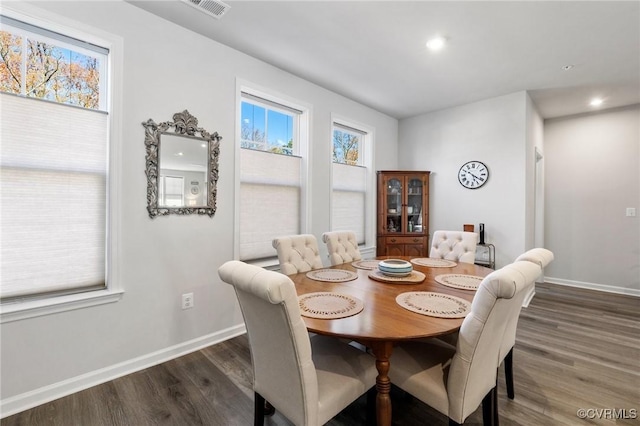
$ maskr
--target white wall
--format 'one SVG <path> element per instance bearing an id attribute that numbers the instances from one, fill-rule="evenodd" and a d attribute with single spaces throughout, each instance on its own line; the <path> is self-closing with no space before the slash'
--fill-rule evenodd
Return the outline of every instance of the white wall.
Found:
<path id="1" fill-rule="evenodd" d="M 526 196 L 525 219 L 526 232 L 525 237 L 525 247 L 527 250 L 534 247 L 544 247 L 543 230 L 544 232 L 544 122 L 531 99 L 527 94 L 526 107 L 526 149 L 525 153 L 526 175 Z M 538 160 L 536 153 L 542 157 Z"/>
<path id="2" fill-rule="evenodd" d="M 127 3 L 91 1 L 87 2 L 44 2 L 35 4 L 46 9 L 44 13 L 22 4 L 10 3 L 6 6 L 85 29 L 96 28 L 122 37 L 124 45 L 124 80 L 122 106 L 121 174 L 118 178 L 122 210 L 116 213 L 121 221 L 121 244 L 117 261 L 124 297 L 116 303 L 1 324 L 1 392 L 3 416 L 75 390 L 215 341 L 242 331 L 242 319 L 232 289 L 219 281 L 217 273 L 218 266 L 233 257 L 234 199 L 234 140 L 236 109 L 236 79 L 243 79 L 312 105 L 311 142 L 311 232 L 318 236 L 328 229 L 330 216 L 331 113 L 375 128 L 375 169 L 397 168 L 397 120 L 389 117 L 147 13 Z M 196 116 L 201 127 L 222 135 L 218 189 L 218 209 L 215 216 L 174 216 L 149 219 L 146 209 L 145 153 L 143 122 L 152 117 L 156 122 L 169 120 L 174 113 L 185 109 Z M 183 311 L 180 307 L 181 293 L 194 292 L 195 308 Z"/>
<path id="3" fill-rule="evenodd" d="M 545 271 L 546 281 L 640 295 L 640 217 L 626 217 L 626 208 L 633 207 L 640 215 L 640 104 L 591 114 L 578 115 L 545 121 L 545 163 L 546 173 L 545 236 L 546 246 L 555 253 L 555 260 Z"/>
<path id="4" fill-rule="evenodd" d="M 430 233 L 440 229 L 451 230 L 462 230 L 463 223 L 475 224 L 477 232 L 479 223 L 485 223 L 485 241 L 496 245 L 496 267 L 502 267 L 512 261 L 526 249 L 528 229 L 524 219 L 527 214 L 527 192 L 530 188 L 531 171 L 526 165 L 526 151 L 534 138 L 528 136 L 528 125 L 535 113 L 527 111 L 528 96 L 525 91 L 401 120 L 399 127 L 399 169 L 428 170 L 432 172 L 430 180 Z M 463 188 L 458 181 L 457 175 L 460 167 L 469 160 L 479 160 L 486 164 L 490 172 L 489 180 L 483 187 L 473 190 Z"/>

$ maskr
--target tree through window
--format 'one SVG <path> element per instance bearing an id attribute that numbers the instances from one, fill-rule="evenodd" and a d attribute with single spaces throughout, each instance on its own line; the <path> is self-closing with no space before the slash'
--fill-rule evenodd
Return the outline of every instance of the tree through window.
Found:
<path id="1" fill-rule="evenodd" d="M 78 46 L 71 46 L 60 40 L 52 40 L 45 34 L 30 33 L 19 28 L 3 25 L 4 29 L 0 33 L 0 91 L 92 109 L 105 110 L 105 100 L 101 98 L 101 85 L 104 85 L 104 70 L 106 66 L 104 56 L 98 53 L 91 54 Z"/>
<path id="2" fill-rule="evenodd" d="M 360 165 L 360 154 L 359 156 L 362 133 L 336 127 L 334 124 L 333 137 L 333 162 L 338 163 L 352 165 Z"/>

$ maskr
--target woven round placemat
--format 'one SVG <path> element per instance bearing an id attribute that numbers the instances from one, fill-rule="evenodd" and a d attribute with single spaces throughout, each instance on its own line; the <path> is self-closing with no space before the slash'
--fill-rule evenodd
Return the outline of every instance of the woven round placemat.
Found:
<path id="1" fill-rule="evenodd" d="M 402 307 L 410 311 L 420 314 L 434 317 L 447 318 L 464 318 L 470 310 L 471 303 L 465 300 L 455 296 L 440 293 L 428 292 L 407 292 L 401 294 L 396 297 L 396 302 Z"/>
<path id="2" fill-rule="evenodd" d="M 453 261 L 445 259 L 431 258 L 416 258 L 410 260 L 411 263 L 422 266 L 431 267 L 454 267 L 458 264 Z"/>
<path id="3" fill-rule="evenodd" d="M 466 290 L 471 290 L 476 291 L 483 279 L 483 277 L 475 276 L 471 275 L 457 274 L 443 274 L 435 277 L 435 281 L 446 286 Z"/>
<path id="4" fill-rule="evenodd" d="M 322 319 L 335 319 L 347 317 L 354 315 L 362 311 L 364 307 L 363 301 L 355 297 L 346 295 L 328 292 L 315 292 L 302 295 L 299 298 L 299 303 L 301 315 L 306 317 Z"/>
<path id="5" fill-rule="evenodd" d="M 401 284 L 414 284 L 419 283 L 425 280 L 426 276 L 421 272 L 413 270 L 408 276 L 402 277 L 397 277 L 386 275 L 380 271 L 376 269 L 369 272 L 368 276 L 372 279 L 379 281 L 388 283 Z"/>
<path id="6" fill-rule="evenodd" d="M 351 263 L 352 266 L 359 269 L 364 269 L 369 270 L 377 268 L 380 261 L 378 260 L 359 260 Z"/>
<path id="7" fill-rule="evenodd" d="M 311 279 L 318 281 L 331 282 L 344 282 L 354 280 L 356 279 L 358 275 L 356 272 L 352 271 L 337 269 L 320 269 L 307 272 L 306 276 Z"/>

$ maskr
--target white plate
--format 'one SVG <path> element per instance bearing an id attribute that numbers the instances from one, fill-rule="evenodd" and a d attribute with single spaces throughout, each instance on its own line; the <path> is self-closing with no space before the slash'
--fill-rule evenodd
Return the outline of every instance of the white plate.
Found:
<path id="1" fill-rule="evenodd" d="M 379 269 L 379 272 L 384 275 L 392 277 L 405 277 L 411 275 L 411 271 L 407 272 L 390 272 L 384 271 Z"/>
<path id="2" fill-rule="evenodd" d="M 384 268 L 391 269 L 405 269 L 409 267 L 413 268 L 410 262 L 404 260 L 398 259 L 385 259 L 387 260 L 382 260 L 379 264 L 379 266 L 383 266 Z"/>
<path id="3" fill-rule="evenodd" d="M 413 269 L 412 267 L 404 268 L 386 268 L 382 266 L 378 266 L 378 268 L 381 272 L 386 273 L 410 273 Z"/>

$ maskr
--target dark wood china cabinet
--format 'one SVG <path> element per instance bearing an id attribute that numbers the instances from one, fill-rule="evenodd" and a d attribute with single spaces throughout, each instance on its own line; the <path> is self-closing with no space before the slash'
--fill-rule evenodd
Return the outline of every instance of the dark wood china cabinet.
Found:
<path id="1" fill-rule="evenodd" d="M 377 171 L 377 256 L 428 256 L 429 220 L 429 171 Z"/>

